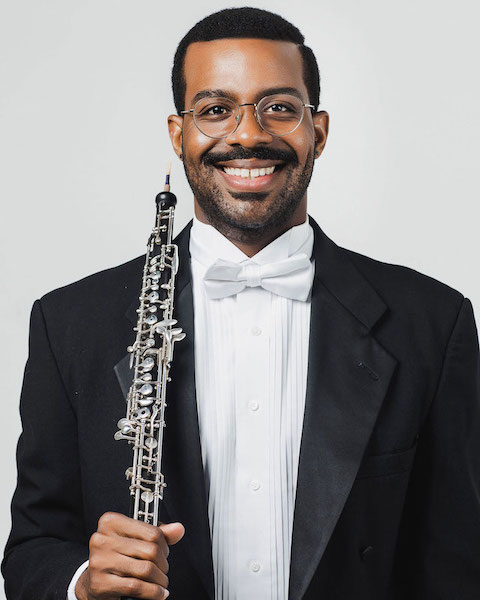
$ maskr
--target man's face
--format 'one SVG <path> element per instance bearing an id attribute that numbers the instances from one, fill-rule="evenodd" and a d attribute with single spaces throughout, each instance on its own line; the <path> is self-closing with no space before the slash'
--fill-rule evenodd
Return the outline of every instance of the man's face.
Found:
<path id="1" fill-rule="evenodd" d="M 186 174 L 195 197 L 195 210 L 198 218 L 211 224 L 229 238 L 241 241 L 254 240 L 306 221 L 306 190 L 312 174 L 315 153 L 320 153 L 325 143 L 328 126 L 328 114 L 321 112 L 312 117 L 312 110 L 306 107 L 302 123 L 294 132 L 282 137 L 276 137 L 263 130 L 255 118 L 253 106 L 240 107 L 241 122 L 235 132 L 222 139 L 211 139 L 196 128 L 191 112 L 182 118 L 172 115 L 169 119 L 169 127 L 173 145 L 178 154 L 182 153 Z M 191 109 L 200 95 L 210 92 L 230 98 L 238 104 L 257 103 L 264 96 L 287 87 L 305 103 L 310 103 L 303 77 L 303 61 L 299 50 L 294 43 L 257 39 L 224 39 L 191 44 L 186 53 L 184 69 L 186 84 L 185 109 Z M 251 178 L 247 178 L 225 172 L 225 169 L 259 169 L 276 167 L 273 173 Z"/>

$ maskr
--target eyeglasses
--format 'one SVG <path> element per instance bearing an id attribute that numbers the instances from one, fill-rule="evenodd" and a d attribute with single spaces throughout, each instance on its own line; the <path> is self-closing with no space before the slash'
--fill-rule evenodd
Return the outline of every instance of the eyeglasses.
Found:
<path id="1" fill-rule="evenodd" d="M 192 109 L 181 111 L 181 115 L 191 113 L 196 127 L 207 137 L 218 139 L 224 138 L 235 132 L 241 122 L 241 114 L 240 107 L 247 106 L 254 106 L 256 119 L 262 129 L 272 135 L 281 137 L 290 134 L 298 128 L 304 117 L 304 108 L 315 109 L 313 105 L 303 103 L 298 97 L 287 94 L 277 94 L 263 97 L 258 103 L 245 103 L 239 105 L 231 99 L 223 97 L 206 97 L 197 101 Z"/>

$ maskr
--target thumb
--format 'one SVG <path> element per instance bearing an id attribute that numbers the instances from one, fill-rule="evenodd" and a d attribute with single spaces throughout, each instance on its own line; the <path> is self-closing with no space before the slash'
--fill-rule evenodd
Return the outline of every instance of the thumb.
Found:
<path id="1" fill-rule="evenodd" d="M 185 533 L 185 529 L 183 525 L 178 522 L 172 523 L 159 525 L 161 530 L 164 535 L 168 545 L 174 545 L 183 537 Z"/>

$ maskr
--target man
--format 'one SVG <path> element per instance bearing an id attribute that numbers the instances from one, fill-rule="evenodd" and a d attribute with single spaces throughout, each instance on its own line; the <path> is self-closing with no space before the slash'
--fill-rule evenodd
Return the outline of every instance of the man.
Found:
<path id="1" fill-rule="evenodd" d="M 472 600 L 480 597 L 480 419 L 478 341 L 471 303 L 458 292 L 408 268 L 382 263 L 336 246 L 307 214 L 307 190 L 315 159 L 321 155 L 328 133 L 328 114 L 318 110 L 319 80 L 315 59 L 297 29 L 273 13 L 247 8 L 222 11 L 197 24 L 179 44 L 172 75 L 177 114 L 169 117 L 169 130 L 174 150 L 182 160 L 195 198 L 195 220 L 177 238 L 181 267 L 177 277 L 174 312 L 188 337 L 176 347 L 169 385 L 163 460 L 167 484 L 159 528 L 127 518 L 129 496 L 121 473 L 131 462 L 131 448 L 112 439 L 131 377 L 124 354 L 132 335 L 143 257 L 50 293 L 35 303 L 32 314 L 30 348 L 22 396 L 23 432 L 18 451 L 19 481 L 13 504 L 13 527 L 2 566 L 9 598 L 67 598 L 92 599 L 121 597 L 195 599 L 423 599 Z M 231 271 L 231 280 L 223 279 L 221 268 Z"/>

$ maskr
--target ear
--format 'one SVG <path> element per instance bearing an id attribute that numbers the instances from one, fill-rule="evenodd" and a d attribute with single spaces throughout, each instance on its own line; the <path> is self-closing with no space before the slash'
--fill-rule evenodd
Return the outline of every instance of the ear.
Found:
<path id="1" fill-rule="evenodd" d="M 183 119 L 181 116 L 172 114 L 168 118 L 168 126 L 169 134 L 173 148 L 178 157 L 182 160 L 182 145 L 183 123 Z"/>
<path id="2" fill-rule="evenodd" d="M 319 157 L 323 151 L 327 140 L 329 125 L 329 114 L 325 111 L 319 111 L 313 115 L 313 119 L 315 134 L 315 158 Z"/>

